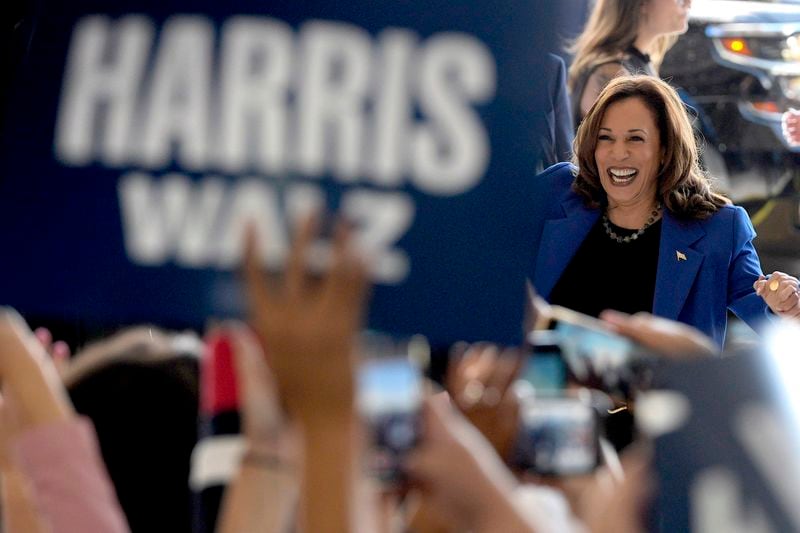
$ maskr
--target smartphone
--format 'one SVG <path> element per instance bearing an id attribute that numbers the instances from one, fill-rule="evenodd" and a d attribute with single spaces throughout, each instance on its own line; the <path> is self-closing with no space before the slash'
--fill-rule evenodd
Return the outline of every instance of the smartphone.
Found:
<path id="1" fill-rule="evenodd" d="M 520 429 L 513 457 L 514 468 L 545 476 L 566 476 L 589 474 L 597 467 L 599 460 L 599 420 L 594 408 L 578 397 L 568 395 L 527 397 L 521 400 L 520 411 Z"/>
<path id="2" fill-rule="evenodd" d="M 644 354 L 644 350 L 628 338 L 619 335 L 610 329 L 604 322 L 589 316 L 558 306 L 552 306 L 548 328 L 557 336 L 557 341 L 561 349 L 561 355 L 568 368 L 570 381 L 582 386 L 599 389 L 611 393 L 627 394 L 634 377 L 634 363 Z"/>
<path id="3" fill-rule="evenodd" d="M 520 381 L 533 388 L 531 392 L 537 395 L 553 395 L 564 389 L 567 383 L 568 372 L 562 354 L 559 336 L 554 330 L 539 330 L 533 332 L 529 337 L 529 353 L 526 358 L 519 376 Z"/>
<path id="4" fill-rule="evenodd" d="M 402 467 L 405 456 L 416 446 L 420 438 L 421 424 L 420 413 L 423 396 L 422 391 L 422 373 L 420 367 L 410 358 L 403 356 L 392 356 L 369 359 L 362 362 L 358 375 L 358 399 L 359 411 L 366 423 L 370 444 L 368 467 L 371 473 L 380 480 L 387 483 L 400 482 L 404 477 Z"/>

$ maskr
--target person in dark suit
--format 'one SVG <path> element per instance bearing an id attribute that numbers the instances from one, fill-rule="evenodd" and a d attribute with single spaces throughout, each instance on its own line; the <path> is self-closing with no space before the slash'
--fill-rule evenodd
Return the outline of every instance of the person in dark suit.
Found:
<path id="1" fill-rule="evenodd" d="M 545 58 L 545 70 L 544 74 L 546 78 L 548 99 L 545 103 L 546 109 L 545 118 L 546 124 L 539 139 L 543 166 L 541 170 L 570 157 L 572 153 L 572 143 L 574 139 L 572 116 L 566 82 L 566 68 L 563 60 L 555 54 L 548 54 Z"/>
<path id="2" fill-rule="evenodd" d="M 575 138 L 574 166 L 564 162 L 552 167 L 538 177 L 533 212 L 538 224 L 533 246 L 535 253 L 529 277 L 540 294 L 551 302 L 597 317 L 605 308 L 630 313 L 645 311 L 694 326 L 721 346 L 724 340 L 728 308 L 754 326 L 771 314 L 800 316 L 797 278 L 777 272 L 765 279 L 752 241 L 756 235 L 745 211 L 714 191 L 698 165 L 698 152 L 689 119 L 677 93 L 668 84 L 650 76 L 624 76 L 611 81 L 586 116 Z"/>

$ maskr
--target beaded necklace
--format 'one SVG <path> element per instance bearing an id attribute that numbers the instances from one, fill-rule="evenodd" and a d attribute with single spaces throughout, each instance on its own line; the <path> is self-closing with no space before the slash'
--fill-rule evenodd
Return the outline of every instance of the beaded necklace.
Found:
<path id="1" fill-rule="evenodd" d="M 650 216 L 643 227 L 642 227 L 632 234 L 623 237 L 614 232 L 611 228 L 607 213 L 604 213 L 602 217 L 602 222 L 606 233 L 610 238 L 618 243 L 628 243 L 639 238 L 658 218 L 661 207 L 661 203 L 658 201 Z"/>

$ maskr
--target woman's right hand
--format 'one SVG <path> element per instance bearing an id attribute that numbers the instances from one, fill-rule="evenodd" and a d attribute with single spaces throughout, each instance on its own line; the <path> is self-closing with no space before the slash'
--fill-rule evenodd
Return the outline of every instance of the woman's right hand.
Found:
<path id="1" fill-rule="evenodd" d="M 757 294 L 762 297 L 772 311 L 779 316 L 787 318 L 800 318 L 800 281 L 795 277 L 782 272 L 777 271 L 767 276 L 760 276 L 758 280 L 754 283 L 754 288 Z"/>

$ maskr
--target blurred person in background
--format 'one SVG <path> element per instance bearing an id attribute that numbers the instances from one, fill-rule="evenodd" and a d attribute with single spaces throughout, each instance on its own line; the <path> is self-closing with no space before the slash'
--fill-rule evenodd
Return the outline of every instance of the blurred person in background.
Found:
<path id="1" fill-rule="evenodd" d="M 541 155 L 536 174 L 558 162 L 570 157 L 572 143 L 574 139 L 573 122 L 569 96 L 566 83 L 566 68 L 563 60 L 555 54 L 546 54 L 540 75 L 546 80 L 547 96 L 540 104 L 546 121 L 535 140 L 536 148 Z"/>
<path id="2" fill-rule="evenodd" d="M 690 324 L 722 346 L 726 332 L 728 308 L 755 328 L 772 313 L 784 316 L 800 316 L 797 278 L 776 272 L 768 279 L 762 276 L 759 260 L 752 241 L 756 236 L 746 212 L 713 190 L 699 166 L 697 146 L 687 113 L 676 92 L 667 83 L 650 76 L 628 76 L 611 80 L 580 126 L 576 137 L 574 161 L 577 167 L 566 164 L 554 166 L 539 177 L 533 210 L 541 228 L 533 243 L 535 254 L 530 277 L 536 289 L 547 301 L 596 317 L 606 308 L 627 313 L 646 312 Z M 767 289 L 756 292 L 759 283 Z"/>
<path id="3" fill-rule="evenodd" d="M 597 0 L 584 30 L 569 49 L 575 56 L 569 70 L 568 81 L 572 105 L 572 114 L 577 128 L 604 87 L 615 77 L 628 74 L 643 74 L 658 77 L 658 68 L 664 56 L 680 34 L 688 30 L 688 14 L 692 0 Z"/>
<path id="4" fill-rule="evenodd" d="M 124 329 L 113 335 L 90 344 L 76 354 L 62 371 L 62 377 L 77 412 L 91 419 L 96 429 L 102 455 L 128 523 L 133 531 L 169 531 L 177 533 L 192 531 L 192 496 L 188 484 L 191 453 L 197 439 L 199 338 L 191 334 L 172 334 L 153 327 L 139 326 Z"/>

